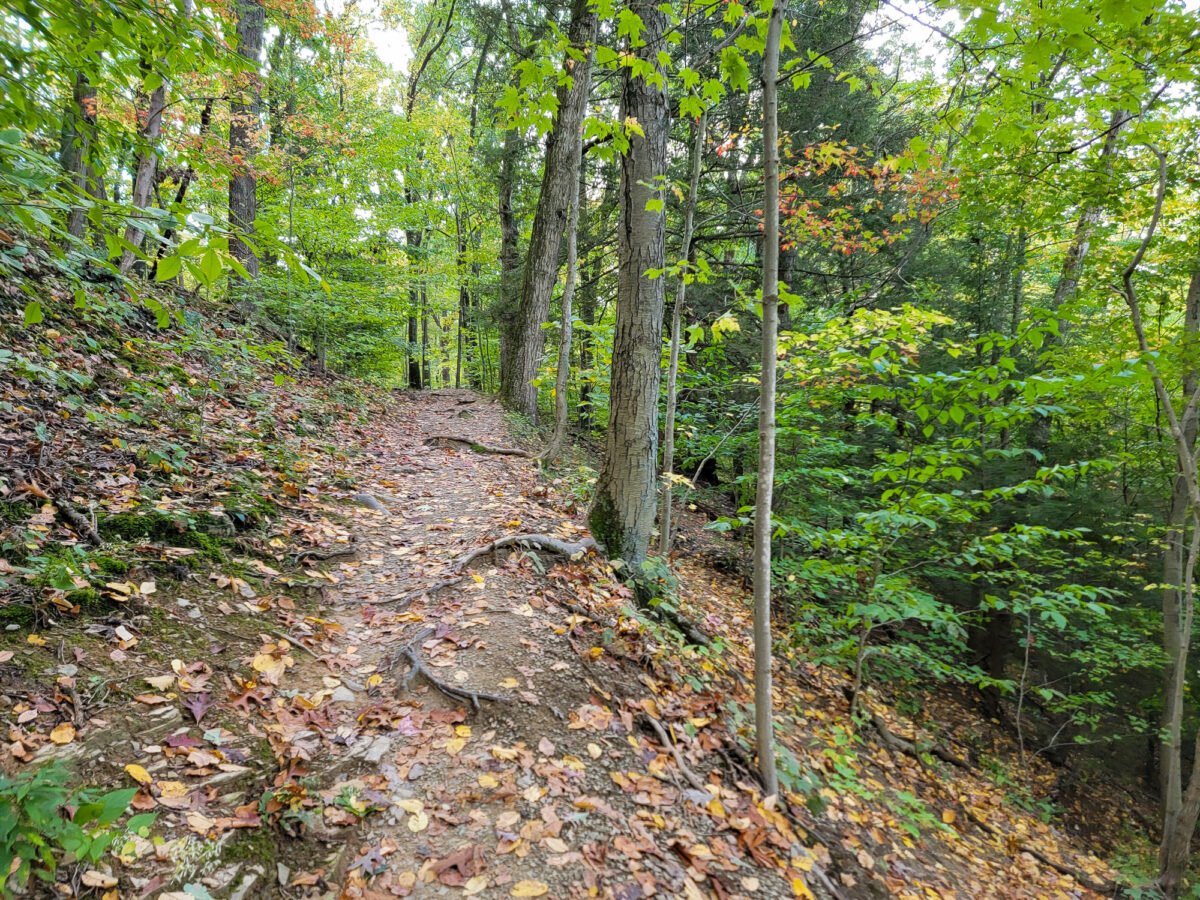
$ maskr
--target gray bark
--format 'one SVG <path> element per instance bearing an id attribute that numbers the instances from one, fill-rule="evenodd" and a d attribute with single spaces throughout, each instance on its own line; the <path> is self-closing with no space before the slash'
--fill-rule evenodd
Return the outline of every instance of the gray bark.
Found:
<path id="1" fill-rule="evenodd" d="M 229 220 L 234 234 L 230 240 L 230 254 L 244 266 L 251 277 L 258 277 L 259 267 L 257 256 L 239 235 L 252 235 L 257 212 L 257 180 L 252 166 L 255 153 L 261 106 L 261 89 L 259 68 L 265 22 L 265 12 L 260 0 L 237 0 L 237 53 L 249 62 L 252 70 L 248 74 L 248 82 L 240 97 L 231 103 L 230 152 L 234 162 L 229 185 Z"/>
<path id="2" fill-rule="evenodd" d="M 779 192 L 778 101 L 777 85 L 784 0 L 774 0 L 768 24 L 762 71 L 763 101 L 764 219 L 762 301 L 762 351 L 758 434 L 759 451 L 754 529 L 753 569 L 753 638 L 755 662 L 755 719 L 758 762 L 765 796 L 778 794 L 773 732 L 771 598 L 773 480 L 775 468 L 775 402 L 778 332 Z"/>
<path id="3" fill-rule="evenodd" d="M 674 435 L 677 406 L 677 384 L 681 338 L 681 317 L 686 298 L 687 281 L 682 270 L 678 277 L 672 313 L 662 468 L 663 476 L 662 495 L 659 528 L 659 553 L 664 556 L 670 552 L 672 540 L 673 484 L 671 477 L 674 473 Z M 707 121 L 707 109 L 694 125 L 689 190 L 685 203 L 680 252 L 680 263 L 685 266 L 691 262 L 691 247 Z"/>
<path id="4" fill-rule="evenodd" d="M 1177 459 L 1165 535 L 1162 600 L 1163 624 L 1163 646 L 1167 660 L 1164 676 L 1164 705 L 1161 723 L 1161 789 L 1164 825 L 1160 854 L 1161 885 L 1168 895 L 1178 890 L 1189 863 L 1190 846 L 1200 812 L 1200 755 L 1196 759 L 1185 791 L 1183 775 L 1182 732 L 1185 710 L 1187 674 L 1186 665 L 1190 648 L 1193 599 L 1184 592 L 1194 573 L 1188 569 L 1196 563 L 1188 550 L 1189 524 L 1194 517 L 1188 480 L 1196 475 L 1185 471 Z M 1200 269 L 1191 276 L 1186 302 L 1182 354 L 1184 410 L 1179 421 L 1183 442 L 1194 458 L 1198 427 L 1197 407 L 1194 401 L 1200 386 Z M 1196 749 L 1200 753 L 1200 733 Z"/>
<path id="5" fill-rule="evenodd" d="M 60 157 L 61 165 L 78 195 L 90 194 L 95 197 L 94 175 L 89 162 L 95 133 L 96 123 L 95 88 L 84 73 L 77 73 L 71 100 L 64 118 L 63 140 Z M 68 216 L 67 231 L 72 237 L 81 238 L 85 235 L 87 207 L 77 206 L 71 209 Z"/>
<path id="6" fill-rule="evenodd" d="M 553 435 L 547 448 L 540 458 L 551 461 L 557 458 L 565 441 L 568 425 L 568 398 L 573 329 L 573 301 L 577 279 L 578 260 L 577 237 L 580 208 L 586 201 L 586 179 L 581 171 L 578 191 L 570 210 L 567 228 L 567 250 L 566 273 L 561 306 L 559 351 L 556 374 L 555 395 L 555 423 Z"/>
<path id="7" fill-rule="evenodd" d="M 142 146 L 137 159 L 130 202 L 135 214 L 150 207 L 153 198 L 158 158 L 157 142 L 161 134 L 162 119 L 165 106 L 167 85 L 165 80 L 150 94 L 146 110 L 146 120 L 141 129 Z M 145 232 L 132 225 L 127 225 L 124 235 L 125 241 L 140 249 Z M 123 252 L 119 267 L 121 274 L 127 274 L 133 266 L 136 258 L 134 252 L 128 249 Z"/>
<path id="8" fill-rule="evenodd" d="M 563 236 L 567 229 L 568 210 L 577 185 L 581 154 L 582 130 L 590 87 L 591 52 L 598 30 L 598 17 L 586 0 L 574 0 L 569 29 L 570 45 L 563 66 L 572 78 L 557 89 L 558 111 L 547 141 L 542 183 L 533 223 L 518 307 L 506 343 L 507 358 L 502 366 L 501 400 L 509 408 L 523 413 L 533 419 L 537 418 L 537 390 L 533 383 L 544 353 L 543 325 L 547 318 L 554 287 L 557 281 Z"/>
<path id="9" fill-rule="evenodd" d="M 665 174 L 669 113 L 664 74 L 656 56 L 666 27 L 665 15 L 652 0 L 631 0 L 629 7 L 644 22 L 644 45 L 633 50 L 657 72 L 657 84 L 624 71 L 618 122 L 636 120 L 645 135 L 630 134 L 630 147 L 620 162 L 618 242 L 618 282 L 610 392 L 610 418 L 606 433 L 604 461 L 589 519 L 592 532 L 611 557 L 623 559 L 628 575 L 636 578 L 646 557 L 656 508 L 657 421 L 664 300 L 664 280 L 645 276 L 648 269 L 663 269 L 665 225 L 663 212 L 646 210 L 647 201 L 661 199 L 652 186 Z"/>

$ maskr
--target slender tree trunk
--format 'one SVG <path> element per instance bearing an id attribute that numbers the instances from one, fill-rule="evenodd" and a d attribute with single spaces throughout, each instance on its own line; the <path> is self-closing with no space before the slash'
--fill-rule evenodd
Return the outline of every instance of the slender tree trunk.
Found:
<path id="1" fill-rule="evenodd" d="M 1108 184 L 1111 180 L 1121 129 L 1132 117 L 1125 111 L 1118 109 L 1111 114 L 1108 129 L 1098 157 L 1101 182 L 1092 199 L 1085 201 L 1070 244 L 1064 258 L 1051 302 L 1051 309 L 1056 315 L 1076 294 L 1094 233 L 1102 218 L 1108 203 Z M 1043 451 L 1049 447 L 1052 419 L 1051 415 L 1039 415 L 1034 421 L 1031 442 L 1034 448 Z M 1062 342 L 1060 324 L 1060 336 L 1050 336 L 1050 345 Z"/>
<path id="2" fill-rule="evenodd" d="M 556 460 L 566 439 L 569 408 L 568 400 L 573 328 L 573 300 L 576 287 L 578 265 L 577 234 L 581 206 L 586 202 L 586 174 L 581 170 L 578 191 L 569 211 L 567 230 L 567 253 L 565 282 L 561 302 L 560 333 L 555 390 L 555 424 L 552 438 L 540 459 L 550 461 Z"/>
<path id="3" fill-rule="evenodd" d="M 259 270 L 258 257 L 239 236 L 252 234 L 257 213 L 257 180 L 253 168 L 261 108 L 260 61 L 265 23 L 265 12 L 260 0 L 236 0 L 238 45 L 236 52 L 248 62 L 250 68 L 245 86 L 231 106 L 230 139 L 229 144 L 233 167 L 229 185 L 229 220 L 234 234 L 230 240 L 230 254 L 241 263 L 252 278 L 257 277 Z"/>
<path id="4" fill-rule="evenodd" d="M 569 37 L 570 43 L 563 66 L 571 78 L 557 89 L 558 112 L 547 140 L 542 184 L 533 222 L 518 308 L 507 341 L 508 354 L 502 369 L 501 401 L 509 408 L 537 419 L 537 390 L 533 383 L 544 353 L 543 325 L 548 315 L 554 287 L 557 281 L 563 236 L 567 229 L 568 209 L 576 192 L 581 158 L 582 130 L 590 88 L 591 55 L 598 29 L 598 16 L 587 0 L 573 0 Z"/>
<path id="5" fill-rule="evenodd" d="M 685 202 L 680 251 L 681 270 L 678 276 L 672 314 L 664 435 L 662 471 L 663 477 L 659 531 L 659 554 L 665 556 L 670 552 L 672 542 L 672 519 L 675 422 L 677 407 L 677 385 L 681 338 L 681 318 L 686 298 L 687 280 L 686 273 L 691 261 L 691 246 L 707 120 L 707 108 L 692 128 L 693 137 L 689 191 Z"/>
<path id="6" fill-rule="evenodd" d="M 653 0 L 630 0 L 629 8 L 644 23 L 643 46 L 632 49 L 649 71 L 636 77 L 624 70 L 618 122 L 636 121 L 644 134 L 629 134 L 630 147 L 620 162 L 618 242 L 618 284 L 610 394 L 610 414 L 605 443 L 605 456 L 589 518 L 590 529 L 611 557 L 623 559 L 627 576 L 637 579 L 646 557 L 656 511 L 657 418 L 661 363 L 664 280 L 646 276 L 648 270 L 662 270 L 664 262 L 665 217 L 661 209 L 647 210 L 649 200 L 661 201 L 660 192 L 653 187 L 666 172 L 666 149 L 670 121 L 664 74 L 658 56 L 666 25 L 665 15 Z"/>
<path id="7" fill-rule="evenodd" d="M 578 424 L 582 430 L 590 429 L 592 425 L 592 409 L 591 382 L 587 374 L 593 366 L 592 335 L 591 327 L 595 325 L 598 271 L 598 263 L 594 257 L 585 271 L 580 292 L 580 319 L 586 326 L 578 342 L 580 372 L 584 374 L 579 387 L 579 403 L 577 413 Z"/>
<path id="8" fill-rule="evenodd" d="M 141 130 L 142 148 L 138 156 L 134 174 L 131 196 L 131 204 L 135 212 L 149 208 L 153 197 L 157 167 L 158 155 L 157 143 L 161 134 L 162 120 L 166 98 L 166 82 L 165 79 L 151 92 L 146 110 L 146 120 Z M 144 231 L 130 224 L 124 232 L 125 241 L 140 249 L 144 236 Z M 133 266 L 136 259 L 135 253 L 128 249 L 123 252 L 119 267 L 121 274 L 127 274 Z"/>
<path id="9" fill-rule="evenodd" d="M 72 98 L 64 118 L 63 138 L 60 159 L 64 171 L 78 193 L 96 195 L 89 188 L 90 158 L 94 142 L 96 123 L 96 90 L 84 73 L 77 73 Z M 87 207 L 77 206 L 71 209 L 68 216 L 67 231 L 72 237 L 83 238 L 86 227 Z"/>
<path id="10" fill-rule="evenodd" d="M 779 220 L 778 94 L 777 85 L 784 0 L 774 0 L 768 24 L 762 71 L 763 100 L 764 214 L 762 305 L 762 372 L 760 381 L 759 452 L 754 530 L 753 580 L 756 746 L 764 793 L 770 796 L 778 794 L 773 731 L 771 601 L 773 479 L 775 467 L 775 395 L 777 362 L 778 302 Z"/>
<path id="11" fill-rule="evenodd" d="M 513 198 L 516 176 L 516 165 L 520 147 L 520 138 L 515 129 L 505 129 L 498 184 L 498 206 L 501 242 L 499 256 L 499 294 L 497 306 L 497 314 L 500 345 L 499 350 L 499 379 L 501 386 L 506 383 L 506 364 L 510 351 L 510 335 L 515 326 L 517 299 L 519 291 L 518 226 L 513 207 Z"/>
<path id="12" fill-rule="evenodd" d="M 1164 674 L 1164 705 L 1161 723 L 1160 779 L 1164 824 L 1163 838 L 1160 848 L 1160 869 L 1163 874 L 1162 886 L 1168 893 L 1179 888 L 1189 860 L 1190 846 L 1200 811 L 1200 754 L 1194 762 L 1194 769 L 1184 790 L 1182 744 L 1187 682 L 1186 665 L 1190 647 L 1191 601 L 1184 593 L 1184 586 L 1195 573 L 1186 570 L 1195 563 L 1188 552 L 1189 524 L 1194 517 L 1189 487 L 1189 475 L 1177 461 L 1164 541 L 1162 605 L 1163 617 L 1163 645 L 1167 661 Z M 1200 269 L 1192 274 L 1186 302 L 1182 354 L 1184 412 L 1180 417 L 1180 426 L 1186 447 L 1195 455 L 1198 426 L 1197 406 L 1189 402 L 1200 389 Z M 1196 749 L 1200 752 L 1200 733 Z"/>

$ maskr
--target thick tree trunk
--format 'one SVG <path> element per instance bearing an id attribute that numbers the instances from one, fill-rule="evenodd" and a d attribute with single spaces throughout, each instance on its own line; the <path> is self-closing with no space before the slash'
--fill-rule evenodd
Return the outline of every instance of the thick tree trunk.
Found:
<path id="1" fill-rule="evenodd" d="M 663 479 L 659 531 L 659 553 L 664 556 L 670 552 L 672 541 L 672 514 L 675 422 L 677 407 L 677 385 L 681 337 L 681 324 L 687 286 L 686 269 L 681 269 L 677 279 L 676 292 L 672 312 L 662 467 Z M 685 203 L 680 250 L 680 265 L 686 267 L 691 263 L 691 246 L 700 176 L 701 163 L 707 123 L 707 109 L 694 125 L 689 190 Z"/>
<path id="2" fill-rule="evenodd" d="M 663 269 L 665 226 L 663 211 L 646 209 L 649 200 L 661 201 L 660 192 L 652 188 L 665 173 L 669 115 L 664 73 L 657 57 L 665 29 L 665 15 L 652 0 L 631 0 L 629 7 L 644 23 L 643 45 L 633 50 L 651 71 L 636 77 L 625 68 L 618 122 L 637 121 L 644 135 L 629 134 L 630 147 L 620 162 L 618 245 L 618 285 L 610 392 L 610 414 L 605 443 L 605 457 L 589 519 L 592 532 L 611 557 L 623 559 L 628 576 L 636 578 L 645 559 L 654 522 L 656 502 L 657 420 L 664 299 L 664 280 L 647 277 L 646 271 Z"/>
<path id="3" fill-rule="evenodd" d="M 236 0 L 238 45 L 236 52 L 248 62 L 251 70 L 245 76 L 247 81 L 239 97 L 231 105 L 230 139 L 229 144 L 233 167 L 229 185 L 229 220 L 234 234 L 230 240 L 230 254 L 243 265 L 251 277 L 258 277 L 259 267 L 257 256 L 238 235 L 252 235 L 257 211 L 257 180 L 253 168 L 261 108 L 260 61 L 265 23 L 265 12 L 260 0 Z"/>
<path id="4" fill-rule="evenodd" d="M 763 106 L 764 198 L 762 308 L 762 351 L 758 434 L 759 451 L 754 529 L 753 571 L 753 627 L 755 666 L 755 709 L 756 747 L 764 793 L 770 797 L 778 793 L 773 732 L 772 667 L 773 645 L 771 630 L 773 481 L 775 468 L 775 397 L 778 341 L 779 185 L 778 100 L 777 84 L 784 0 L 774 0 L 768 24 L 762 70 Z"/>
<path id="5" fill-rule="evenodd" d="M 569 37 L 570 43 L 563 66 L 571 78 L 557 89 L 558 112 L 547 140 L 542 185 L 534 217 L 518 307 L 508 335 L 506 360 L 502 367 L 501 400 L 509 408 L 537 419 L 537 390 L 533 383 L 544 353 L 543 324 L 547 318 L 554 287 L 557 281 L 562 240 L 567 227 L 568 209 L 575 194 L 581 158 L 582 129 L 589 95 L 592 45 L 598 32 L 598 16 L 586 0 L 573 0 Z"/>
<path id="6" fill-rule="evenodd" d="M 146 110 L 146 119 L 141 130 L 142 147 L 138 156 L 134 172 L 131 202 L 135 214 L 149 208 L 153 199 L 158 157 L 157 143 L 161 134 L 162 120 L 166 98 L 166 83 L 165 79 L 150 94 Z M 144 231 L 130 224 L 124 232 L 125 241 L 140 249 L 144 236 Z M 127 248 L 122 255 L 119 269 L 122 274 L 127 274 L 133 266 L 136 258 L 135 253 Z"/>

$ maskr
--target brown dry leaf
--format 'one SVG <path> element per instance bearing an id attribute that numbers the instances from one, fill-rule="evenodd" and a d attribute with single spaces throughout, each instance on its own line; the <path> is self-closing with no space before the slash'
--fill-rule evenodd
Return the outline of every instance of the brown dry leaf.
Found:
<path id="1" fill-rule="evenodd" d="M 83 874 L 81 880 L 84 885 L 88 887 L 99 888 L 109 888 L 114 887 L 118 884 L 118 880 L 109 874 L 98 870 L 89 870 Z"/>

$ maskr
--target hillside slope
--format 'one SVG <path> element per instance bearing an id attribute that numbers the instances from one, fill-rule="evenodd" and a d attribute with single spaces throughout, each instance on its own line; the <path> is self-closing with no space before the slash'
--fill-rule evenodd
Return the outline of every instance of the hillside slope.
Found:
<path id="1" fill-rule="evenodd" d="M 468 392 L 401 393 L 308 373 L 285 351 L 213 307 L 160 331 L 143 310 L 98 290 L 89 307 L 23 326 L 18 287 L 8 283 L 0 355 L 0 415 L 3 419 L 0 698 L 7 738 L 0 769 L 18 778 L 55 759 L 67 762 L 72 783 L 133 791 L 129 813 L 156 813 L 155 821 L 115 835 L 111 850 L 84 864 L 67 857 L 47 895 L 195 897 L 581 896 L 624 897 L 1087 897 L 1114 874 L 987 779 L 973 748 L 927 734 L 872 696 L 866 725 L 851 721 L 842 673 L 779 657 L 777 702 L 794 791 L 776 808 L 762 805 L 750 761 L 749 609 L 744 585 L 684 553 L 675 560 L 682 611 L 712 637 L 712 647 L 687 646 L 676 633 L 639 614 L 603 559 L 512 547 L 464 558 L 499 538 L 536 532 L 574 543 L 584 537 L 575 486 L 566 473 L 546 474 L 521 455 L 485 452 L 516 446 L 495 403 Z"/>

